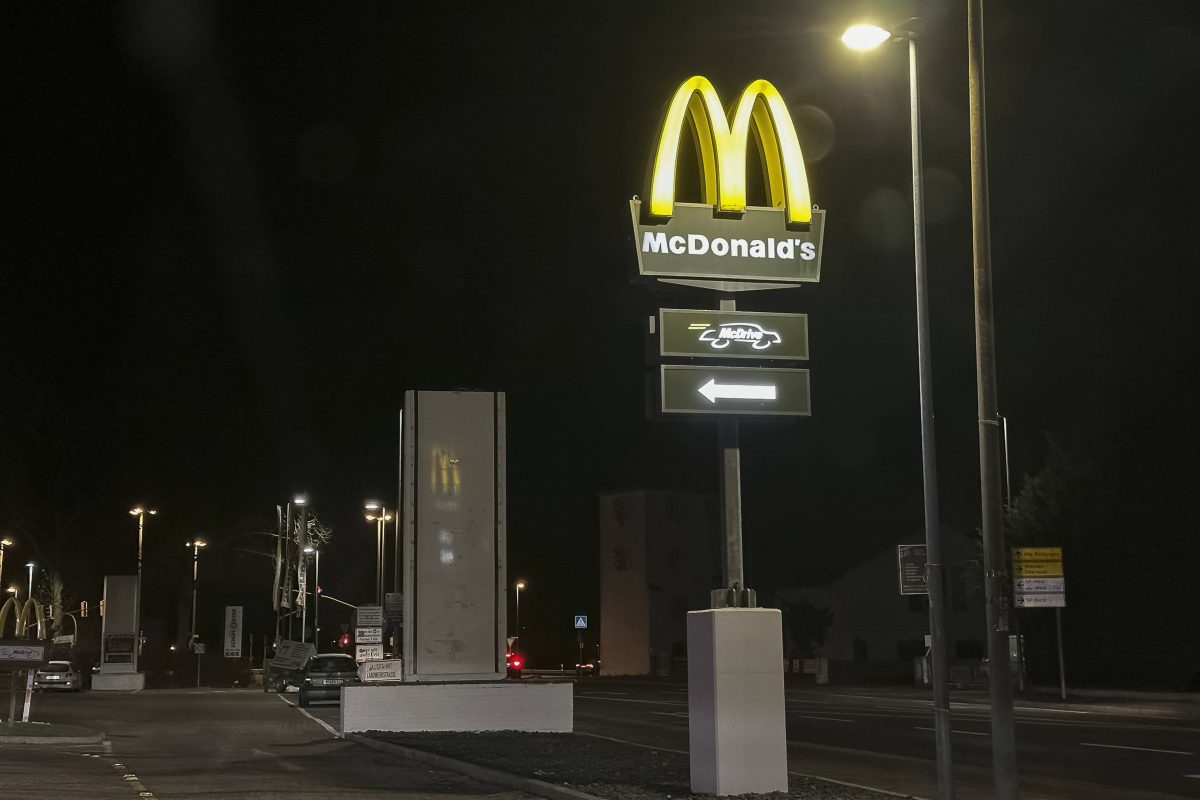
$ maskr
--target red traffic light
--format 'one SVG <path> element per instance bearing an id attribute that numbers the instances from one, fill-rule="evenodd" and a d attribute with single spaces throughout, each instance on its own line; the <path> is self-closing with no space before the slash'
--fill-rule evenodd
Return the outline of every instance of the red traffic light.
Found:
<path id="1" fill-rule="evenodd" d="M 340 646 L 347 647 L 350 643 L 350 638 L 349 634 L 344 634 L 340 637 L 339 642 Z"/>

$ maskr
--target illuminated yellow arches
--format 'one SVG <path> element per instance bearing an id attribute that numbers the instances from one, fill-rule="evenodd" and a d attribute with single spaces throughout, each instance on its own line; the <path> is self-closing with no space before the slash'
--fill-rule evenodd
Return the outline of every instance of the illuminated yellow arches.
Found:
<path id="1" fill-rule="evenodd" d="M 750 123 L 754 123 L 759 139 L 771 207 L 786 208 L 788 223 L 810 223 L 812 216 L 809 187 L 801 149 L 791 117 L 778 90 L 768 81 L 756 80 L 746 87 L 733 111 L 731 126 L 712 83 L 702 76 L 692 76 L 677 89 L 668 108 L 655 158 L 650 187 L 650 214 L 667 218 L 673 215 L 677 157 L 684 121 L 690 115 L 697 137 L 705 201 L 726 212 L 740 212 L 746 209 L 746 157 Z"/>
<path id="2" fill-rule="evenodd" d="M 33 625 L 37 625 L 42 639 L 48 638 L 48 627 L 45 623 L 44 607 L 34 599 L 28 599 L 22 604 L 14 597 L 9 597 L 0 608 L 0 639 L 5 636 L 4 630 L 7 624 L 7 620 L 11 613 L 15 612 L 13 636 L 18 637 L 24 637 L 27 629 Z"/>

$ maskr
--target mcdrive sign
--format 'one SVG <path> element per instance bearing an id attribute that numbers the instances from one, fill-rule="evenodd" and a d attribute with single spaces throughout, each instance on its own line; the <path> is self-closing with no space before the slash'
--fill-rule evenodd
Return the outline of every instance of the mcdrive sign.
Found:
<path id="1" fill-rule="evenodd" d="M 709 80 L 696 75 L 683 83 L 674 94 L 664 120 L 651 177 L 648 202 L 632 199 L 631 209 L 640 273 L 646 276 L 781 283 L 818 282 L 825 213 L 812 208 L 803 157 L 795 129 L 781 95 L 769 81 L 755 80 L 744 91 L 728 118 Z M 690 119 L 695 132 L 704 204 L 675 202 L 676 165 L 684 122 Z M 746 193 L 746 157 L 752 123 L 759 143 L 770 207 L 748 207 Z"/>

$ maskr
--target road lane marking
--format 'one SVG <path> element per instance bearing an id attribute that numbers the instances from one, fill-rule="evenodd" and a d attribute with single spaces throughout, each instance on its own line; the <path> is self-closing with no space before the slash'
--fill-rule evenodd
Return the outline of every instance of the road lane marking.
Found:
<path id="1" fill-rule="evenodd" d="M 857 720 L 829 717 L 801 714 L 793 712 L 788 712 L 789 717 L 790 716 L 823 721 L 830 721 L 848 723 L 855 723 Z"/>
<path id="2" fill-rule="evenodd" d="M 613 702 L 622 702 L 637 703 L 657 705 L 664 705 L 676 707 L 687 706 L 687 703 L 675 701 L 664 701 L 646 700 L 630 698 L 612 697 L 587 694 L 577 694 L 575 699 L 588 699 L 601 700 Z"/>
<path id="3" fill-rule="evenodd" d="M 989 732 L 979 732 L 959 730 L 952 730 L 951 733 L 954 734 L 972 735 L 979 736 L 989 736 Z M 934 731 L 937 729 L 930 727 L 923 727 L 915 726 L 913 730 Z"/>
<path id="4" fill-rule="evenodd" d="M 314 716 L 306 710 L 293 703 L 282 695 L 275 695 L 282 701 L 296 709 L 303 715 L 321 726 L 336 738 L 341 739 L 343 738 L 340 733 L 327 723 Z"/>
<path id="5" fill-rule="evenodd" d="M 1183 777 L 1195 779 L 1200 779 L 1200 774 L 1187 774 L 1189 775 L 1184 775 Z"/>
<path id="6" fill-rule="evenodd" d="M 625 696 L 630 694 L 630 692 L 606 691 L 593 691 L 590 696 L 595 696 L 606 695 L 604 696 L 612 695 Z"/>
<path id="7" fill-rule="evenodd" d="M 657 715 L 676 717 L 687 718 L 689 716 L 687 712 L 670 712 L 654 711 L 650 711 L 649 713 Z"/>
<path id="8" fill-rule="evenodd" d="M 1170 750 L 1140 747 L 1105 744 L 1080 742 L 1080 746 L 1084 746 L 1111 749 L 1117 749 L 1168 754 L 1173 754 L 1190 756 L 1194 754 L 1186 751 Z"/>

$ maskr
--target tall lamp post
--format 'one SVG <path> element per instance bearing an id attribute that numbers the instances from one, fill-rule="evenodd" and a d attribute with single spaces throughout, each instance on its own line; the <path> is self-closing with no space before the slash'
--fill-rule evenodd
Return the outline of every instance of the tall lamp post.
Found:
<path id="1" fill-rule="evenodd" d="M 306 642 L 307 622 L 307 561 L 302 557 L 299 561 L 299 584 L 301 607 L 301 643 Z M 307 496 L 302 494 L 294 496 L 292 503 L 299 508 L 299 527 L 300 531 L 298 543 L 302 550 L 309 547 L 307 524 L 307 510 L 308 500 Z"/>
<path id="2" fill-rule="evenodd" d="M 28 561 L 25 566 L 28 568 L 28 590 L 27 599 L 32 599 L 32 595 L 34 576 L 34 570 L 37 564 L 33 561 Z"/>
<path id="3" fill-rule="evenodd" d="M 303 552 L 310 555 L 314 555 L 315 566 L 314 577 L 314 642 L 319 652 L 320 649 L 319 626 L 319 605 L 321 592 L 319 574 L 319 562 L 320 550 L 310 545 L 304 548 Z"/>
<path id="4" fill-rule="evenodd" d="M 142 588 L 144 523 L 146 515 L 156 515 L 157 511 L 153 509 L 148 509 L 141 506 L 136 506 L 129 511 L 130 515 L 138 517 L 137 575 L 136 589 L 137 593 L 137 616 L 138 642 L 137 653 L 140 657 L 142 649 L 142 643 L 144 636 L 141 623 L 142 617 Z"/>
<path id="5" fill-rule="evenodd" d="M 515 636 L 519 639 L 520 635 L 519 616 L 519 600 L 521 590 L 526 588 L 527 584 L 523 579 L 515 581 L 515 599 L 516 597 L 514 624 L 514 630 Z"/>
<path id="6" fill-rule="evenodd" d="M 381 503 L 374 501 L 369 501 L 364 504 L 366 520 L 376 522 L 376 596 L 378 605 L 383 606 L 384 596 L 385 538 L 387 522 L 391 520 L 392 516 Z"/>
<path id="7" fill-rule="evenodd" d="M 189 644 L 189 648 L 193 649 L 197 635 L 197 599 L 198 577 L 198 555 L 200 550 L 208 545 L 203 539 L 196 539 L 185 543 L 185 546 L 193 549 L 193 573 L 192 596 L 191 623 Z"/>
<path id="8" fill-rule="evenodd" d="M 985 102 L 983 0 L 970 0 L 967 9 L 968 33 L 968 89 L 969 105 L 973 270 L 977 388 L 977 418 L 979 442 L 982 531 L 993 768 L 996 800 L 1015 800 L 1019 792 L 1016 761 L 1013 694 L 1009 660 L 1006 579 L 1006 556 L 1002 524 L 999 427 L 996 387 L 995 344 L 992 292 Z"/>
<path id="9" fill-rule="evenodd" d="M 4 556 L 5 548 L 11 546 L 15 543 L 7 537 L 0 538 L 0 584 L 2 584 L 3 574 Z"/>
<path id="10" fill-rule="evenodd" d="M 890 30 L 867 24 L 851 25 L 841 39 L 848 47 L 858 50 L 872 50 L 889 41 L 908 42 L 914 247 L 922 467 L 929 608 L 930 618 L 935 726 L 939 793 L 942 800 L 952 800 L 955 795 L 951 738 L 948 674 L 948 658 L 945 623 L 945 579 L 940 536 L 930 346 L 923 185 L 923 167 L 920 116 L 918 38 L 923 27 L 922 20 L 913 18 Z"/>

